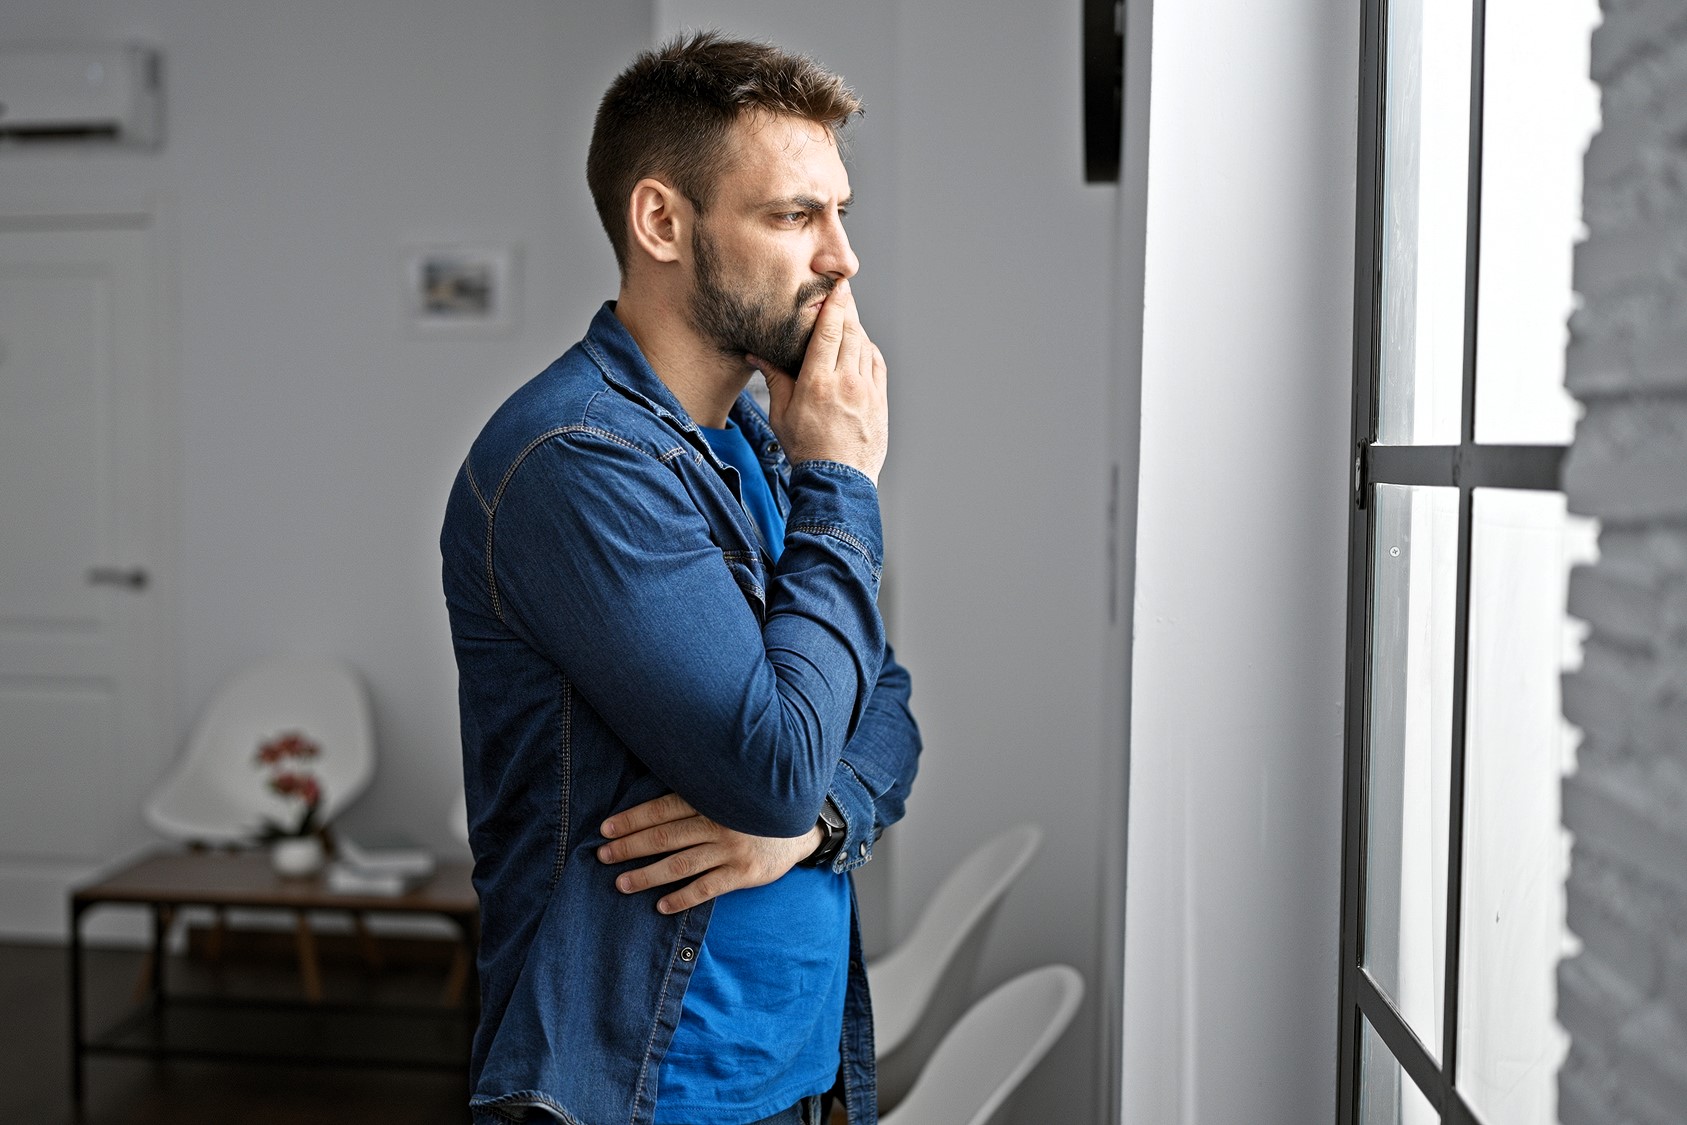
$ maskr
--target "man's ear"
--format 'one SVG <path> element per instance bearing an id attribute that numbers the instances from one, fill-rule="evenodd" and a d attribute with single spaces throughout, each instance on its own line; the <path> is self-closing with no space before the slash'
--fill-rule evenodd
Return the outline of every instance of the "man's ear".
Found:
<path id="1" fill-rule="evenodd" d="M 628 226 L 630 249 L 642 252 L 655 262 L 677 262 L 688 242 L 692 208 L 682 194 L 660 179 L 646 177 L 635 184 L 629 198 Z"/>

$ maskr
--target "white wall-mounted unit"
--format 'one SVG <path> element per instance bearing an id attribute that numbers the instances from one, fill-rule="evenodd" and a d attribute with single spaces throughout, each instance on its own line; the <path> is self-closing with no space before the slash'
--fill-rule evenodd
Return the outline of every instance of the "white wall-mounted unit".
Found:
<path id="1" fill-rule="evenodd" d="M 161 63 L 158 51 L 137 45 L 95 46 L 28 46 L 0 45 L 0 144 L 41 143 L 114 143 L 144 147 L 156 147 L 161 136 Z"/>

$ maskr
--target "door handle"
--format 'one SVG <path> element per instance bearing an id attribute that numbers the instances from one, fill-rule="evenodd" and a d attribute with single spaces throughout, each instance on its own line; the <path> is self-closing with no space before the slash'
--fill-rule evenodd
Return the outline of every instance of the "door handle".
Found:
<path id="1" fill-rule="evenodd" d="M 87 572 L 86 581 L 91 585 L 110 585 L 134 591 L 144 590 L 149 582 L 149 574 L 144 568 L 94 567 Z"/>

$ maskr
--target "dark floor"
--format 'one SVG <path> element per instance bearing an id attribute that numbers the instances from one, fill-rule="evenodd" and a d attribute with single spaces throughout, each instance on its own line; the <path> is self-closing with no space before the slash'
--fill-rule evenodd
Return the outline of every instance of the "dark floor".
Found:
<path id="1" fill-rule="evenodd" d="M 70 1096 L 69 960 L 62 946 L 0 944 L 0 1125 L 288 1125 L 347 1122 L 359 1125 L 462 1125 L 467 1119 L 463 1071 L 191 1061 L 92 1055 L 86 1061 L 86 1109 L 76 1117 Z M 169 958 L 166 977 L 171 994 L 215 996 L 280 1004 L 264 1014 L 229 1006 L 195 1017 L 191 1009 L 172 1009 L 171 1020 L 186 1012 L 185 1029 L 212 1044 L 291 1053 L 319 1051 L 337 1038 L 377 1054 L 405 1050 L 417 1041 L 437 1058 L 457 1055 L 464 1031 L 425 1013 L 441 1005 L 443 971 L 435 965 L 388 964 L 375 973 L 351 958 L 327 961 L 322 968 L 326 1011 L 308 1012 L 291 1007 L 300 995 L 300 975 L 284 957 L 227 957 L 220 969 L 186 956 Z M 105 1030 L 132 1008 L 144 958 L 139 952 L 98 949 L 85 953 L 85 1026 L 90 1034 Z M 424 1016 L 381 1022 L 342 1007 L 373 1003 L 411 1005 Z"/>

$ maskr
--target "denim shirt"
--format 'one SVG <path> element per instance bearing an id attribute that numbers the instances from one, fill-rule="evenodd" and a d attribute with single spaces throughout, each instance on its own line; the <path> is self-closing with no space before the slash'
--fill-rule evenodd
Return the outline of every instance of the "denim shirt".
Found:
<path id="1" fill-rule="evenodd" d="M 441 541 L 444 586 L 459 674 L 459 702 L 474 878 L 481 905 L 480 1018 L 471 1053 L 471 1111 L 477 1124 L 521 1120 L 528 1111 L 578 1125 L 650 1125 L 659 1072 L 712 911 L 712 902 L 666 917 L 654 907 L 664 888 L 626 896 L 612 886 L 617 874 L 643 864 L 603 865 L 595 856 L 606 816 L 674 790 L 720 825 L 755 835 L 789 837 L 808 833 L 830 795 L 848 826 L 833 869 L 844 873 L 869 860 L 877 833 L 901 816 L 921 746 L 907 703 L 910 680 L 886 645 L 876 600 L 883 556 L 877 490 L 856 468 L 819 460 L 790 466 L 759 408 L 744 394 L 731 412 L 777 480 L 776 498 L 788 522 L 784 553 L 776 569 L 740 499 L 737 471 L 720 462 L 614 314 L 612 301 L 598 312 L 585 339 L 505 401 L 476 440 L 451 489 Z M 871 1015 L 852 894 L 849 982 L 841 1044 L 843 1094 L 852 1125 L 877 1120 Z"/>

